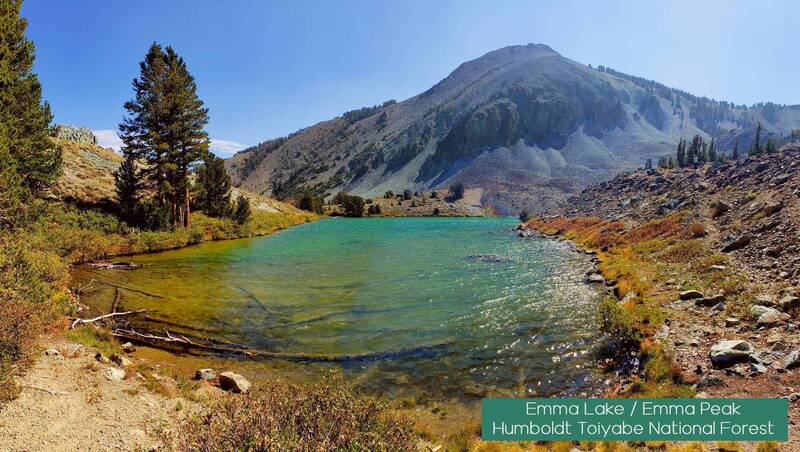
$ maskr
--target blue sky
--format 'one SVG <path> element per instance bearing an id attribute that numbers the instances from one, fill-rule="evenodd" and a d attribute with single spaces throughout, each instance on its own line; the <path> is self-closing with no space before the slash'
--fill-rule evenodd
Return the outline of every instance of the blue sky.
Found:
<path id="1" fill-rule="evenodd" d="M 88 127 L 99 132 L 103 144 L 113 145 L 115 130 L 123 115 L 122 103 L 133 95 L 130 84 L 138 72 L 138 64 L 153 41 L 173 46 L 186 60 L 197 81 L 199 93 L 210 109 L 209 131 L 216 152 L 226 156 L 247 145 L 286 134 L 349 110 L 393 99 L 402 100 L 427 89 L 465 61 L 505 45 L 545 42 L 563 55 L 585 64 L 602 65 L 651 79 L 701 95 L 747 104 L 763 101 L 800 105 L 796 24 L 800 22 L 800 9 L 792 1 L 489 1 L 355 0 L 351 1 L 181 0 L 25 0 L 22 13 L 29 19 L 28 37 L 37 45 L 36 70 L 42 80 L 45 98 L 52 104 L 55 121 Z"/>

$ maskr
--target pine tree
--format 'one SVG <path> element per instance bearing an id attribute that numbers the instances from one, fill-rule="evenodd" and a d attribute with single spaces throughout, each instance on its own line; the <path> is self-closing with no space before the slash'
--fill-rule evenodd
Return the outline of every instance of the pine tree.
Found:
<path id="1" fill-rule="evenodd" d="M 760 143 L 760 137 L 762 129 L 761 123 L 759 122 L 756 129 L 752 154 L 757 155 L 761 154 L 762 151 Z"/>
<path id="2" fill-rule="evenodd" d="M 173 211 L 178 210 L 173 216 L 174 223 L 179 224 L 179 220 L 182 215 L 183 227 L 190 227 L 190 188 L 189 172 L 192 165 L 204 158 L 208 151 L 209 142 L 207 133 L 204 129 L 208 122 L 208 110 L 198 96 L 194 79 L 188 71 L 185 61 L 170 47 L 166 47 L 165 56 L 167 74 L 165 92 L 165 101 L 168 113 L 169 150 L 168 157 L 169 164 L 168 171 L 171 175 L 172 197 Z M 230 183 L 228 176 L 228 188 Z"/>
<path id="3" fill-rule="evenodd" d="M 652 158 L 647 158 L 645 164 L 644 169 L 647 170 L 652 170 L 653 168 Z"/>
<path id="4" fill-rule="evenodd" d="M 115 173 L 115 186 L 117 198 L 117 204 L 121 217 L 125 219 L 129 224 L 133 224 L 136 220 L 136 214 L 138 210 L 142 187 L 139 172 L 136 167 L 136 162 L 134 153 L 127 151 L 125 154 L 122 162 Z"/>
<path id="5" fill-rule="evenodd" d="M 196 93 L 196 85 L 183 60 L 170 46 L 163 50 L 159 44 L 153 43 L 140 66 L 140 76 L 133 81 L 134 99 L 125 103 L 126 115 L 119 127 L 125 151 L 146 162 L 146 167 L 142 174 L 149 188 L 155 195 L 156 202 L 161 209 L 170 209 L 173 227 L 190 226 L 190 190 L 189 171 L 192 165 L 204 157 L 208 149 L 208 138 L 204 128 L 208 121 L 208 112 Z"/>
<path id="6" fill-rule="evenodd" d="M 687 157 L 687 164 L 704 163 L 704 152 L 705 142 L 699 134 L 694 136 L 690 145 Z"/>
<path id="7" fill-rule="evenodd" d="M 738 140 L 736 140 L 732 151 L 731 154 L 731 158 L 735 160 L 739 158 Z"/>
<path id="8" fill-rule="evenodd" d="M 15 162 L 11 157 L 6 149 L 0 143 L 0 227 L 14 226 L 21 214 L 22 210 L 22 204 L 28 199 L 29 191 L 23 186 L 24 182 L 22 177 L 19 173 Z"/>
<path id="9" fill-rule="evenodd" d="M 771 138 L 769 138 L 766 143 L 764 147 L 764 153 L 767 154 L 773 154 L 777 151 L 777 147 L 775 139 Z"/>
<path id="10" fill-rule="evenodd" d="M 208 215 L 214 217 L 222 217 L 229 216 L 231 212 L 231 180 L 225 168 L 223 159 L 216 156 L 212 153 L 208 153 L 204 163 L 198 168 L 197 173 L 196 202 L 198 208 Z"/>
<path id="11" fill-rule="evenodd" d="M 714 138 L 712 138 L 708 148 L 708 161 L 713 162 L 717 161 L 717 155 L 715 147 L 715 143 Z"/>
<path id="12" fill-rule="evenodd" d="M 687 163 L 686 158 L 685 139 L 681 138 L 678 145 L 677 152 L 677 161 L 679 167 L 685 167 Z"/>
<path id="13" fill-rule="evenodd" d="M 5 0 L 0 3 L 0 165 L 3 169 L 4 184 L 17 185 L 9 181 L 21 179 L 20 186 L 36 196 L 53 183 L 60 173 L 62 161 L 60 151 L 52 145 L 48 137 L 49 125 L 52 119 L 49 105 L 41 100 L 41 86 L 37 76 L 32 70 L 34 59 L 34 44 L 25 38 L 26 20 L 19 16 L 22 0 Z M 19 177 L 10 174 L 11 167 L 15 168 Z M 20 189 L 14 188 L 12 192 L 21 194 Z M 3 198 L 8 197 L 12 193 L 4 193 Z"/>
<path id="14" fill-rule="evenodd" d="M 167 163 L 166 154 L 166 122 L 163 102 L 166 71 L 163 52 L 159 44 L 154 43 L 150 48 L 145 58 L 140 64 L 140 76 L 131 82 L 135 93 L 134 99 L 124 103 L 126 115 L 119 127 L 123 153 L 135 160 L 142 160 L 145 164 L 141 176 L 147 189 L 153 193 L 157 204 L 161 209 L 166 206 L 168 195 L 166 168 Z"/>
<path id="15" fill-rule="evenodd" d="M 234 221 L 239 225 L 243 225 L 248 222 L 252 215 L 250 204 L 248 200 L 243 195 L 239 195 L 237 201 L 235 210 L 233 216 Z"/>

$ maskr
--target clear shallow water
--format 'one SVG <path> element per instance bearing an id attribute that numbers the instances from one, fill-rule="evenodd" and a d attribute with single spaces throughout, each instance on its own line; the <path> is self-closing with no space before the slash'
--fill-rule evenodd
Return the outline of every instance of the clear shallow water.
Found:
<path id="1" fill-rule="evenodd" d="M 581 388 L 591 373 L 591 348 L 598 335 L 593 314 L 599 295 L 582 281 L 589 258 L 573 251 L 567 244 L 546 240 L 517 238 L 511 230 L 516 221 L 499 218 L 385 218 L 377 219 L 329 219 L 297 227 L 263 238 L 211 243 L 186 249 L 132 258 L 144 267 L 133 271 L 82 268 L 75 272 L 80 284 L 95 278 L 163 297 L 158 298 L 122 289 L 122 305 L 127 309 L 154 309 L 153 317 L 172 323 L 169 329 L 236 342 L 264 350 L 329 356 L 367 354 L 365 358 L 347 359 L 335 364 L 279 363 L 283 371 L 305 373 L 336 364 L 363 387 L 390 394 L 421 393 L 436 397 L 479 397 L 492 394 L 552 394 Z M 99 310 L 107 311 L 113 299 L 113 288 L 96 282 L 82 301 Z"/>

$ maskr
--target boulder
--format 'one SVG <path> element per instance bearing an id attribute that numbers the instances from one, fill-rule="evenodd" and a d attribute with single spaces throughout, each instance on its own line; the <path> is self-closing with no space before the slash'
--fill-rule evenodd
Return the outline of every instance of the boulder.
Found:
<path id="1" fill-rule="evenodd" d="M 216 372 L 210 368 L 203 368 L 196 371 L 194 379 L 196 380 L 207 381 L 213 380 L 217 378 Z"/>
<path id="2" fill-rule="evenodd" d="M 590 284 L 601 284 L 605 282 L 604 278 L 600 274 L 595 273 L 588 275 L 586 278 L 586 282 Z"/>
<path id="3" fill-rule="evenodd" d="M 785 323 L 789 319 L 788 315 L 777 310 L 772 308 L 766 308 L 769 309 L 760 315 L 757 321 L 757 325 L 765 327 L 771 327 L 779 325 Z"/>
<path id="4" fill-rule="evenodd" d="M 220 387 L 224 390 L 236 393 L 247 393 L 251 387 L 251 383 L 247 379 L 240 375 L 232 372 L 223 372 L 219 374 L 219 381 Z"/>
<path id="5" fill-rule="evenodd" d="M 754 351 L 753 347 L 749 342 L 742 340 L 724 340 L 717 343 L 711 347 L 709 355 L 713 365 L 719 368 L 728 367 L 740 363 L 747 362 L 750 356 Z"/>
<path id="6" fill-rule="evenodd" d="M 135 351 L 135 348 L 131 342 L 127 342 L 121 345 L 122 350 L 126 353 L 131 353 Z"/>
<path id="7" fill-rule="evenodd" d="M 111 381 L 122 381 L 126 375 L 124 370 L 112 367 L 106 369 L 105 377 Z"/>
<path id="8" fill-rule="evenodd" d="M 758 375 L 767 373 L 767 368 L 763 364 L 757 363 L 751 363 L 750 368 L 751 375 Z"/>
<path id="9" fill-rule="evenodd" d="M 738 250 L 747 246 L 752 240 L 752 236 L 748 234 L 744 234 L 730 241 L 724 245 L 721 251 L 726 253 Z"/>
<path id="10" fill-rule="evenodd" d="M 750 312 L 753 316 L 757 318 L 759 317 L 766 312 L 770 310 L 774 310 L 774 309 L 766 306 L 760 305 L 752 305 L 750 308 Z"/>
<path id="11" fill-rule="evenodd" d="M 111 361 L 121 367 L 125 367 L 133 365 L 133 364 L 130 360 L 123 356 L 115 353 L 110 356 L 110 361 Z"/>
<path id="12" fill-rule="evenodd" d="M 763 211 L 766 216 L 769 216 L 783 209 L 783 203 L 779 200 L 769 202 L 764 206 Z"/>
<path id="13" fill-rule="evenodd" d="M 737 326 L 740 324 L 740 320 L 737 318 L 731 317 L 729 317 L 725 319 L 725 326 L 728 327 L 732 327 Z"/>
<path id="14" fill-rule="evenodd" d="M 703 298 L 704 294 L 696 290 L 686 290 L 688 291 L 684 291 L 680 292 L 679 297 L 682 300 L 689 300 Z"/>
<path id="15" fill-rule="evenodd" d="M 725 302 L 725 298 L 724 294 L 719 294 L 714 296 L 708 297 L 699 298 L 695 299 L 695 305 L 702 307 L 712 307 Z"/>
<path id="16" fill-rule="evenodd" d="M 788 312 L 793 311 L 800 308 L 800 297 L 788 295 L 781 299 L 778 303 L 778 309 L 784 312 Z"/>
<path id="17" fill-rule="evenodd" d="M 710 206 L 712 210 L 712 217 L 715 218 L 719 217 L 730 209 L 730 205 L 722 201 L 717 201 L 713 202 Z"/>
<path id="18" fill-rule="evenodd" d="M 784 367 L 787 369 L 791 369 L 800 366 L 800 350 L 794 350 L 787 355 L 784 359 Z"/>
<path id="19" fill-rule="evenodd" d="M 763 306 L 771 307 L 776 305 L 776 299 L 773 295 L 767 294 L 761 294 L 756 297 L 756 304 Z"/>

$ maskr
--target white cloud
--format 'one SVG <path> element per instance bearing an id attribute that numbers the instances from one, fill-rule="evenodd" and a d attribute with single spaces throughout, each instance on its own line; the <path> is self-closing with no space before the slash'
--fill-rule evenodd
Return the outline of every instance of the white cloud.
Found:
<path id="1" fill-rule="evenodd" d="M 246 145 L 233 141 L 210 138 L 210 150 L 220 157 L 226 158 L 230 157 L 237 152 L 247 147 Z"/>
<path id="2" fill-rule="evenodd" d="M 227 158 L 248 146 L 238 142 L 227 140 L 216 139 L 212 138 L 210 141 L 210 150 L 220 157 Z M 120 153 L 123 143 L 117 134 L 117 130 L 91 130 L 97 138 L 99 146 L 111 148 Z"/>
<path id="3" fill-rule="evenodd" d="M 121 148 L 123 144 L 122 140 L 118 136 L 116 130 L 92 130 L 92 133 L 98 138 L 98 143 L 101 147 L 112 148 L 117 152 L 121 152 Z"/>

